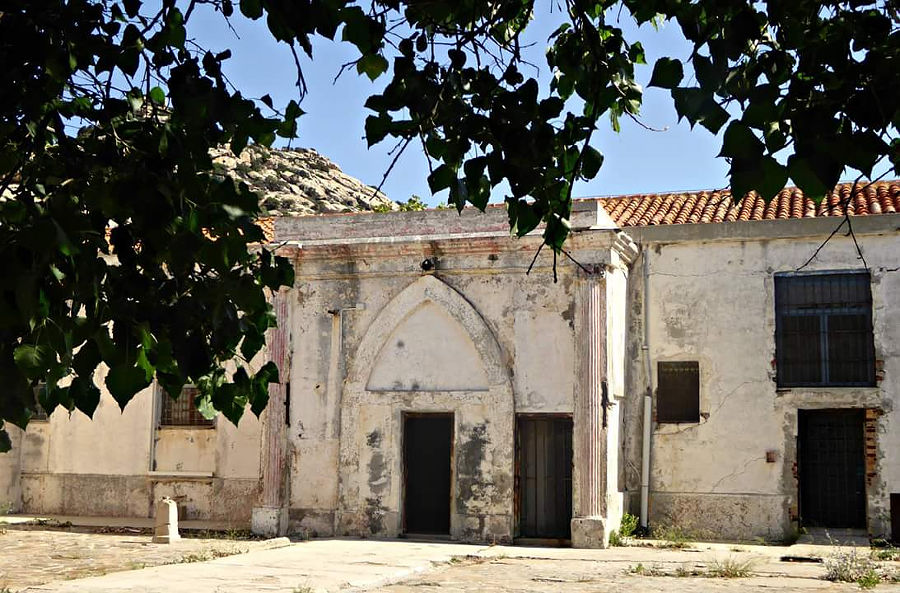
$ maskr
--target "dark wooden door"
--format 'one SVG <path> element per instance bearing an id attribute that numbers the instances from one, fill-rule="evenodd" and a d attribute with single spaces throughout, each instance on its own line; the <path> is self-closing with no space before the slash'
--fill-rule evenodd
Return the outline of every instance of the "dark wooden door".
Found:
<path id="1" fill-rule="evenodd" d="M 833 410 L 799 410 L 799 444 L 800 512 L 803 526 L 861 528 L 866 527 L 864 433 L 864 412 L 860 409 L 837 409 Z"/>
<path id="2" fill-rule="evenodd" d="M 572 423 L 571 417 L 537 417 L 519 416 L 517 434 L 519 525 L 520 537 L 570 539 L 570 523 L 572 515 Z"/>
<path id="3" fill-rule="evenodd" d="M 450 505 L 453 416 L 444 414 L 423 415 L 409 415 L 404 418 L 403 448 L 404 452 L 404 525 L 406 534 L 450 534 Z"/>

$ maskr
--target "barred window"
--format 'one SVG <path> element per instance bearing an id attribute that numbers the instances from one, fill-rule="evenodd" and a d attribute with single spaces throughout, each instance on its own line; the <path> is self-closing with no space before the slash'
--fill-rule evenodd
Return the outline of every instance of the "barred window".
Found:
<path id="1" fill-rule="evenodd" d="M 199 393 L 198 389 L 193 386 L 185 385 L 177 399 L 173 399 L 168 393 L 161 392 L 162 405 L 160 426 L 186 426 L 209 427 L 213 426 L 214 422 L 203 417 L 195 407 L 195 399 Z"/>
<path id="2" fill-rule="evenodd" d="M 33 414 L 29 421 L 48 421 L 49 417 L 46 411 L 40 403 L 39 398 L 39 394 L 46 384 L 42 381 L 33 387 L 33 391 L 35 400 L 35 405 L 33 410 Z"/>
<path id="3" fill-rule="evenodd" d="M 658 423 L 676 423 L 699 422 L 700 416 L 699 393 L 699 363 L 695 361 L 679 361 L 677 362 L 658 362 L 658 377 L 656 419 Z"/>
<path id="4" fill-rule="evenodd" d="M 775 282 L 777 383 L 779 387 L 820 386 L 871 386 L 875 384 L 875 369 L 870 276 L 867 271 L 838 273 L 776 274 Z"/>

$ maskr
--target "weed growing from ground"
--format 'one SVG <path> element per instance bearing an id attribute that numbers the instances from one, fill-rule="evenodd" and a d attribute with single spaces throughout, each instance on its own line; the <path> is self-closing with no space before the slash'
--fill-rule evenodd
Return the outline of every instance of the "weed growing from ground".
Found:
<path id="1" fill-rule="evenodd" d="M 722 560 L 714 560 L 711 564 L 707 572 L 707 576 L 721 578 L 745 578 L 753 575 L 754 560 L 741 560 L 730 557 Z"/>
<path id="2" fill-rule="evenodd" d="M 629 573 L 641 576 L 667 576 L 666 572 L 658 567 L 645 567 L 642 563 L 638 563 L 638 564 L 629 568 L 628 571 Z"/>
<path id="3" fill-rule="evenodd" d="M 858 552 L 856 548 L 844 549 L 839 548 L 832 556 L 824 560 L 826 571 L 825 579 L 834 582 L 851 582 L 856 583 L 862 588 L 867 589 L 872 588 L 883 582 L 900 582 L 900 573 L 885 568 L 873 559 L 871 553 L 865 554 Z"/>
<path id="4" fill-rule="evenodd" d="M 244 553 L 249 550 L 234 547 L 236 548 L 221 549 L 209 548 L 186 554 L 179 559 L 172 562 L 173 564 L 188 563 L 204 562 L 215 559 Z"/>
<path id="5" fill-rule="evenodd" d="M 679 549 L 685 548 L 690 545 L 691 535 L 687 530 L 681 527 L 673 525 L 661 525 L 654 527 L 651 531 L 652 537 L 662 541 L 658 546 L 662 548 Z"/>
<path id="6" fill-rule="evenodd" d="M 615 547 L 628 545 L 627 539 L 635 535 L 639 524 L 639 518 L 629 513 L 624 513 L 620 525 L 620 529 L 611 531 L 609 538 L 609 545 Z"/>
<path id="7" fill-rule="evenodd" d="M 624 513 L 622 517 L 619 532 L 622 537 L 631 537 L 636 533 L 639 523 L 639 518 L 636 516 L 629 513 Z"/>
<path id="8" fill-rule="evenodd" d="M 877 548 L 873 547 L 870 555 L 873 559 L 881 561 L 889 561 L 900 560 L 900 548 L 890 546 Z"/>

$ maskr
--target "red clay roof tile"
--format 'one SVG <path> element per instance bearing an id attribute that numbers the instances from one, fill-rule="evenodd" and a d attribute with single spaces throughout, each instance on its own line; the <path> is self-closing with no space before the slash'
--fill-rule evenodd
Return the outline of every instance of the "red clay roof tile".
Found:
<path id="1" fill-rule="evenodd" d="M 739 204 L 734 205 L 730 190 L 664 194 L 642 194 L 617 197 L 599 198 L 599 202 L 620 227 L 674 224 L 793 219 L 843 215 L 843 203 L 847 204 L 849 214 L 859 216 L 899 212 L 900 208 L 900 180 L 874 182 L 858 187 L 851 198 L 852 183 L 840 184 L 817 205 L 797 188 L 785 188 L 767 204 L 754 192 L 747 194 Z"/>

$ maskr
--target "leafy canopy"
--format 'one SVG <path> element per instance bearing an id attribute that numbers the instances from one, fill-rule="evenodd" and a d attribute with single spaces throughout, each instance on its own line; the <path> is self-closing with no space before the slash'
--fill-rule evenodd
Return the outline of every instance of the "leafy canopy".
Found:
<path id="1" fill-rule="evenodd" d="M 200 386 L 201 409 L 237 420 L 248 403 L 257 414 L 265 405 L 267 384 L 278 376 L 272 364 L 255 373 L 224 371 L 227 361 L 255 356 L 274 322 L 265 292 L 293 283 L 290 263 L 259 247 L 258 199 L 245 187 L 215 174 L 208 151 L 226 144 L 237 154 L 250 142 L 269 145 L 278 137 L 294 138 L 302 111 L 295 100 L 278 111 L 268 96 L 250 100 L 224 78 L 221 66 L 232 54 L 206 51 L 191 40 L 191 17 L 198 4 L 212 5 L 224 18 L 266 19 L 269 31 L 298 57 L 298 101 L 306 93 L 299 52 L 313 58 L 316 38 L 338 39 L 356 46 L 360 56 L 352 65 L 361 76 L 389 79 L 383 91 L 368 98 L 365 131 L 370 145 L 390 139 L 423 148 L 429 159 L 428 182 L 433 193 L 448 190 L 451 205 L 484 208 L 495 189 L 503 186 L 512 232 L 521 236 L 544 224 L 543 240 L 558 251 L 566 240 L 574 181 L 596 177 L 604 157 L 590 141 L 603 119 L 617 129 L 622 117 L 639 118 L 643 90 L 635 80 L 635 66 L 645 63 L 644 50 L 617 26 L 621 18 L 679 26 L 694 48 L 689 56 L 660 58 L 653 66 L 651 85 L 668 89 L 679 116 L 714 133 L 724 129 L 721 156 L 729 160 L 732 191 L 739 196 L 753 189 L 768 199 L 791 179 L 809 195 L 820 198 L 849 167 L 868 175 L 885 158 L 900 173 L 898 8 L 891 1 L 735 0 L 555 0 L 566 21 L 551 35 L 545 61 L 555 74 L 547 87 L 528 77 L 519 37 L 536 16 L 529 0 L 396 1 L 296 0 L 186 0 L 49 0 L 25 3 L 0 2 L 0 58 L 6 76 L 0 98 L 0 256 L 7 269 L 0 282 L 0 419 L 24 427 L 35 409 L 34 388 L 40 384 L 40 404 L 49 411 L 58 405 L 91 415 L 99 401 L 101 379 L 121 407 L 155 378 L 173 396 L 190 380 Z M 0 449 L 10 446 L 0 424 Z"/>

